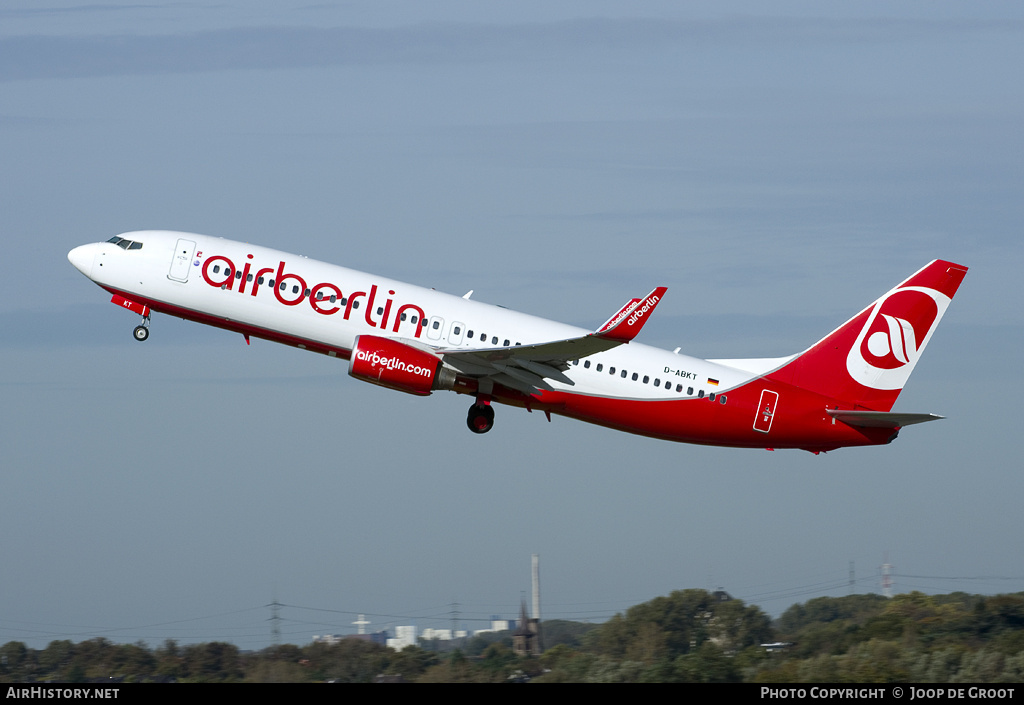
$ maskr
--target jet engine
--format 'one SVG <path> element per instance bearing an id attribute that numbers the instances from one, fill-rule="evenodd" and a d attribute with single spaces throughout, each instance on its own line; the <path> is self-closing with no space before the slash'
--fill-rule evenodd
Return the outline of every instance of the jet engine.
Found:
<path id="1" fill-rule="evenodd" d="M 455 372 L 444 366 L 440 357 L 429 351 L 394 340 L 373 335 L 361 335 L 356 338 L 350 360 L 349 374 L 358 379 L 414 395 L 426 396 L 436 389 L 452 389 L 455 381 Z"/>

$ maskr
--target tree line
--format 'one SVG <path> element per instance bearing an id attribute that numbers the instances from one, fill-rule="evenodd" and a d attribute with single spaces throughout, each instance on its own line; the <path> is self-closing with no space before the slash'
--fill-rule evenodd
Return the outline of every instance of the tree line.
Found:
<path id="1" fill-rule="evenodd" d="M 957 593 L 929 596 L 917 591 L 888 598 L 873 594 L 818 598 L 793 606 L 774 621 L 758 608 L 720 593 L 684 589 L 633 607 L 599 625 L 551 619 L 542 623 L 543 654 L 538 657 L 517 657 L 508 631 L 466 639 L 445 652 L 428 643 L 398 651 L 370 642 L 347 638 L 336 644 L 281 645 L 247 653 L 224 641 L 181 645 L 170 639 L 154 649 L 141 642 L 117 645 L 102 637 L 83 641 L 56 640 L 40 651 L 15 641 L 0 646 L 0 682 L 86 682 L 100 680 L 171 682 L 369 682 L 380 679 L 416 682 L 910 682 L 1024 682 L 1024 593 L 984 596 Z"/>

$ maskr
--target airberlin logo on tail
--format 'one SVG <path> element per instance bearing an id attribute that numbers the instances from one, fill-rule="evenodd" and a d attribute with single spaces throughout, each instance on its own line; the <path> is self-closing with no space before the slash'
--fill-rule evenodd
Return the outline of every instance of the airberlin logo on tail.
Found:
<path id="1" fill-rule="evenodd" d="M 905 287 L 891 292 L 874 304 L 865 324 L 850 351 L 847 360 L 847 369 L 854 380 L 868 387 L 881 390 L 893 390 L 902 389 L 943 313 L 950 302 L 949 298 L 934 289 L 922 287 Z"/>
<path id="2" fill-rule="evenodd" d="M 886 314 L 881 314 L 880 318 L 888 324 L 888 330 L 880 330 L 870 334 L 863 344 L 862 354 L 866 354 L 875 358 L 876 366 L 883 368 L 895 368 L 909 363 L 917 355 L 916 333 L 912 324 L 906 320 Z"/>

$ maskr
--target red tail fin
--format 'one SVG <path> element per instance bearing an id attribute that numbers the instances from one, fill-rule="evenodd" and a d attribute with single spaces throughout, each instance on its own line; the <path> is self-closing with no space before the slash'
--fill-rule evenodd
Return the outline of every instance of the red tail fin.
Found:
<path id="1" fill-rule="evenodd" d="M 877 300 L 871 305 L 769 377 L 866 409 L 889 411 L 910 375 L 967 271 L 967 267 L 936 259 Z"/>

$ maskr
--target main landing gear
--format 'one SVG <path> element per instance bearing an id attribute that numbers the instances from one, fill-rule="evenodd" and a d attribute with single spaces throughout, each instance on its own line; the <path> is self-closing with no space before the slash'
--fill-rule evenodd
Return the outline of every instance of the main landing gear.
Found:
<path id="1" fill-rule="evenodd" d="M 494 426 L 494 410 L 489 400 L 479 400 L 469 408 L 467 420 L 467 425 L 470 430 L 477 434 L 482 434 L 488 432 Z"/>
<path id="2" fill-rule="evenodd" d="M 145 316 L 142 324 L 136 327 L 133 332 L 134 339 L 140 342 L 143 342 L 149 338 L 149 327 L 150 320 L 149 316 Z"/>

